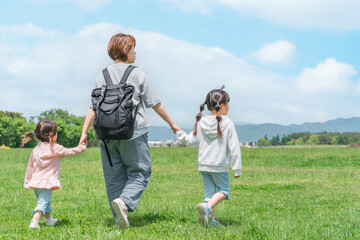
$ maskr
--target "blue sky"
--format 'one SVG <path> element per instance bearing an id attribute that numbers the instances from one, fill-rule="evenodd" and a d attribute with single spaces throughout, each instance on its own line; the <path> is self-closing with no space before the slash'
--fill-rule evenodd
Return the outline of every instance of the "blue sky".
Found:
<path id="1" fill-rule="evenodd" d="M 0 110 L 20 112 L 27 117 L 38 115 L 42 111 L 59 107 L 77 115 L 86 115 L 90 92 L 97 74 L 111 62 L 106 52 L 107 42 L 113 34 L 120 32 L 132 34 L 137 40 L 137 60 L 135 64 L 145 70 L 156 89 L 163 103 L 174 120 L 181 126 L 190 126 L 207 92 L 224 84 L 231 97 L 229 117 L 235 122 L 263 123 L 268 122 L 285 124 L 326 121 L 334 118 L 359 116 L 360 104 L 359 46 L 360 38 L 360 3 L 355 0 L 300 0 L 295 2 L 275 0 L 118 0 L 14 0 L 1 3 L 0 16 Z M 164 124 L 150 109 L 149 114 L 153 125 Z"/>

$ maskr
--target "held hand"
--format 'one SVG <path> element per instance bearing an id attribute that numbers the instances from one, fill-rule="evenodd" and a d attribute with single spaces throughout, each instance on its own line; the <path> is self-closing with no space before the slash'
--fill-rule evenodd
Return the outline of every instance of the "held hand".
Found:
<path id="1" fill-rule="evenodd" d="M 174 123 L 175 124 L 170 125 L 170 126 L 173 131 L 175 135 L 176 133 L 176 131 L 182 131 L 182 129 Z"/>
<path id="2" fill-rule="evenodd" d="M 87 133 L 82 133 L 79 143 L 79 145 L 84 142 L 85 143 L 87 144 Z"/>
<path id="3" fill-rule="evenodd" d="M 234 178 L 239 178 L 241 176 L 234 176 Z"/>

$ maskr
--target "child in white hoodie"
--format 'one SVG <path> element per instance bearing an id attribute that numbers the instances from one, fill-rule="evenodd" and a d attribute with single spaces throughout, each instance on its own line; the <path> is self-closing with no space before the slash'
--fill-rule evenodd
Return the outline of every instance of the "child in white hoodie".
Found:
<path id="1" fill-rule="evenodd" d="M 233 169 L 235 173 L 234 178 L 238 178 L 241 174 L 241 168 L 242 168 L 240 147 L 236 131 L 233 122 L 225 115 L 228 114 L 230 97 L 228 93 L 223 90 L 224 86 L 220 89 L 214 89 L 207 94 L 205 102 L 200 107 L 200 112 L 196 117 L 197 122 L 192 133 L 188 134 L 182 131 L 176 131 L 176 137 L 186 145 L 198 145 L 198 169 L 201 173 L 205 193 L 203 198 L 206 203 L 200 203 L 197 207 L 199 214 L 199 223 L 206 227 L 210 225 L 215 226 L 219 225 L 218 219 L 214 215 L 214 207 L 224 199 L 229 200 L 230 184 L 228 165 Z M 211 113 L 209 116 L 201 117 L 205 104 Z"/>

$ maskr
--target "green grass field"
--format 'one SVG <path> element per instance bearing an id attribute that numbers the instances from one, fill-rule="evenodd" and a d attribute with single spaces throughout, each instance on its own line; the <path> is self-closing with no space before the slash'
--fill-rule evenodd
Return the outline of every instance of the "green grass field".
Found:
<path id="1" fill-rule="evenodd" d="M 216 209 L 216 215 L 223 226 L 207 229 L 198 224 L 196 206 L 202 199 L 203 191 L 201 177 L 197 169 L 197 150 L 189 148 L 151 148 L 153 173 L 147 189 L 144 193 L 137 210 L 129 215 L 131 228 L 126 230 L 118 229 L 114 224 L 106 196 L 100 158 L 99 149 L 93 148 L 78 156 L 63 159 L 60 172 L 60 179 L 63 189 L 55 191 L 52 198 L 53 216 L 59 219 L 57 227 L 46 227 L 42 220 L 40 230 L 29 230 L 28 226 L 32 217 L 31 213 L 36 204 L 36 199 L 34 193 L 22 187 L 29 155 L 32 149 L 0 149 L 0 239 L 224 239 L 360 239 L 360 148 L 263 148 L 242 150 L 243 166 L 242 176 L 237 179 L 231 178 L 231 200 L 220 203 Z"/>

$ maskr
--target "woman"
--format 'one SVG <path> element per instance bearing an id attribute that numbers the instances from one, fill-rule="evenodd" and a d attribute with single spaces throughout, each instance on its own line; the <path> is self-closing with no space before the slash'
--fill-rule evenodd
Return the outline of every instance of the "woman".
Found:
<path id="1" fill-rule="evenodd" d="M 147 137 L 149 123 L 146 116 L 145 108 L 153 108 L 157 114 L 166 121 L 174 132 L 181 130 L 172 120 L 163 106 L 145 74 L 141 69 L 135 68 L 128 77 L 127 84 L 134 86 L 135 90 L 132 99 L 134 106 L 137 110 L 134 133 L 131 139 L 127 140 L 110 140 L 107 144 L 108 150 L 114 167 L 110 166 L 104 144 L 101 140 L 100 144 L 101 156 L 104 176 L 108 199 L 112 209 L 113 215 L 117 225 L 121 228 L 128 228 L 129 225 L 127 213 L 135 210 L 142 194 L 146 187 L 151 175 L 151 160 Z M 129 64 L 134 63 L 136 55 L 135 50 L 136 41 L 133 36 L 119 33 L 113 36 L 110 40 L 108 46 L 108 54 L 115 62 L 107 67 L 114 84 L 119 82 Z M 81 143 L 86 141 L 87 133 L 95 118 L 94 108 L 90 108 L 86 117 L 80 141 Z M 105 84 L 104 76 L 101 72 L 96 79 L 96 88 L 100 87 Z"/>

